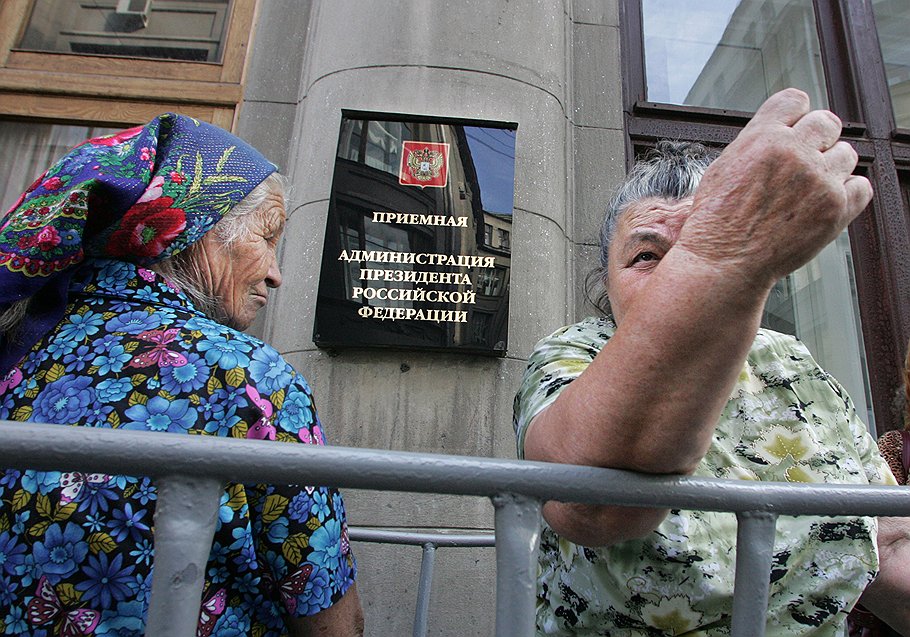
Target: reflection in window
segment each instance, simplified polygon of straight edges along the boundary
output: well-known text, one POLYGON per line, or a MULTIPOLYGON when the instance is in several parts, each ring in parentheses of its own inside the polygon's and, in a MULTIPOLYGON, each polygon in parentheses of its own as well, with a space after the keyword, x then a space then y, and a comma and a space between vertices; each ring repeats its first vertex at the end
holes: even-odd
MULTIPOLYGON (((387 224, 373 223, 369 221, 372 213, 361 208, 341 208, 340 223, 340 236, 342 249, 347 251, 388 252, 426 252, 430 250, 432 242, 429 236, 414 229, 387 224)), ((418 285, 410 281, 395 280, 394 275, 361 279, 362 269, 370 269, 384 272, 399 271, 409 272, 420 267, 413 264, 385 262, 381 264, 359 261, 344 261, 344 299, 353 300, 353 288, 358 287, 378 289, 385 288, 413 289, 418 285)), ((383 299, 382 306, 410 308, 415 307, 415 300, 383 299)), ((363 296, 355 300, 360 303, 368 302, 363 296)))
POLYGON ((493 229, 491 224, 486 224, 485 222, 484 227, 484 237, 483 241, 484 245, 488 246, 492 246, 492 235, 493 229))
POLYGON ((502 294, 503 290, 503 283, 505 279, 505 269, 499 267, 481 269, 475 285, 479 294, 486 296, 498 296, 502 294))
POLYGON ((358 162, 362 153, 362 138, 364 121, 344 118, 342 122, 342 126, 339 138, 338 157, 358 162))
POLYGON ((482 344, 486 342, 492 318, 487 312, 472 311, 471 322, 471 337, 473 343, 482 344))
POLYGON ((25 31, 17 48, 34 51, 119 56, 201 62, 220 62, 230 0, 95 0, 91 2, 77 2, 69 0, 36 0, 25 31))
POLYGON ((910 5, 904 0, 873 0, 873 9, 890 93, 897 128, 910 128, 910 37, 910 5))
POLYGON ((498 234, 499 243, 498 247, 504 250, 510 250, 510 232, 504 229, 500 228, 496 230, 498 234))
POLYGON ((403 141, 413 136, 412 125, 404 122, 385 122, 349 119, 343 119, 337 156, 372 167, 397 176, 399 174, 403 141))
POLYGON ((367 132, 366 154, 364 162, 369 166, 379 169, 392 174, 398 175, 401 161, 402 143, 410 129, 407 124, 400 122, 369 122, 367 132))
MULTIPOLYGON (((349 223, 348 219, 343 218, 340 227, 342 249, 348 252, 361 249, 361 228, 362 222, 354 224, 349 223)), ((353 299, 352 288, 359 285, 360 275, 360 263, 356 261, 345 261, 344 264, 344 282, 345 298, 349 300, 353 299)))
POLYGON ((801 88, 809 94, 814 107, 825 107, 827 102, 812 0, 642 0, 642 10, 648 101, 663 103, 748 111, 754 111, 772 93, 790 86, 801 88))
POLYGON ((825 247, 817 257, 776 284, 766 305, 762 323, 769 328, 794 335, 802 341, 826 371, 833 375, 844 386, 856 405, 857 411, 866 419, 871 431, 875 430, 859 314, 851 251, 848 232, 844 230, 836 241, 825 247))
POLYGON ((77 126, 0 121, 0 147, 3 151, 0 155, 0 213, 5 213, 23 191, 55 161, 86 139, 116 132, 117 129, 77 126))
MULTIPOLYGON (((353 250, 407 252, 411 251, 409 233, 405 229, 385 224, 363 224, 362 216, 358 221, 361 228, 354 228, 347 226, 342 227, 342 236, 346 250, 353 250), (369 228, 363 235, 364 244, 360 244, 362 228, 369 228)), ((347 266, 345 287, 348 300, 352 298, 352 291, 354 286, 360 287, 383 288, 401 287, 401 283, 382 280, 360 281, 360 268, 369 268, 369 264, 348 261, 347 266)), ((385 270, 403 270, 408 271, 413 269, 413 264, 387 263, 381 267, 385 270)), ((388 300, 383 303, 390 307, 412 307, 414 303, 410 301, 388 300)), ((405 287, 413 287, 412 283, 405 287)))

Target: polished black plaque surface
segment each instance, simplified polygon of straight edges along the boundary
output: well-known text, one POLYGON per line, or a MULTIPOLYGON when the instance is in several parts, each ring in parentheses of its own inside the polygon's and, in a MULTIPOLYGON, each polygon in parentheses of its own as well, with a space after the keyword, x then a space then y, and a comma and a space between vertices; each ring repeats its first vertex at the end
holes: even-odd
POLYGON ((507 349, 511 241, 516 125, 510 124, 345 112, 342 119, 327 221, 313 339, 321 347, 390 347, 417 350, 444 350, 503 356, 507 349))

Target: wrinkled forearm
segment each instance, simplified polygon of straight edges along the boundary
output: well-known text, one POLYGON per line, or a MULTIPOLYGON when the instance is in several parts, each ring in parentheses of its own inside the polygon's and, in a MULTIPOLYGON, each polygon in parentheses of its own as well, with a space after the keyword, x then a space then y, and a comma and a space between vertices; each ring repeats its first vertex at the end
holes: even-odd
POLYGON ((549 525, 562 537, 572 542, 583 546, 596 547, 608 546, 628 540, 636 539, 644 536, 656 528, 668 514, 669 509, 658 509, 585 505, 551 501, 544 504, 543 515, 549 525))
POLYGON ((753 285, 738 274, 694 262, 682 251, 671 250, 651 278, 641 300, 630 308, 614 334, 587 369, 561 393, 557 400, 533 420, 526 435, 525 456, 530 459, 658 473, 691 474, 710 444, 715 425, 735 383, 758 328, 763 305, 770 286, 753 285))
MULTIPOLYGON (((532 421, 526 438, 525 456, 530 459, 658 473, 688 474, 695 470, 710 445, 716 423, 738 377, 758 327, 767 288, 745 285, 737 274, 698 268, 682 255, 676 262, 669 253, 648 284, 648 302, 632 306, 614 335, 583 374, 563 390, 558 399, 532 421)), ((667 514, 661 509, 602 507, 549 503, 543 513, 549 524, 564 537, 583 545, 606 545, 642 536, 655 528, 667 514)))

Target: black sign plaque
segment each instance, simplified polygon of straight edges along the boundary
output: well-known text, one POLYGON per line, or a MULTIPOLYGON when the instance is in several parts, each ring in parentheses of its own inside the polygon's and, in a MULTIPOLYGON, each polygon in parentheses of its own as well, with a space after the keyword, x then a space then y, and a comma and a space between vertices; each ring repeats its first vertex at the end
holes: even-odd
POLYGON ((516 124, 484 122, 344 111, 342 118, 325 235, 313 338, 319 347, 388 347, 418 350, 444 350, 503 356, 507 349, 516 124))

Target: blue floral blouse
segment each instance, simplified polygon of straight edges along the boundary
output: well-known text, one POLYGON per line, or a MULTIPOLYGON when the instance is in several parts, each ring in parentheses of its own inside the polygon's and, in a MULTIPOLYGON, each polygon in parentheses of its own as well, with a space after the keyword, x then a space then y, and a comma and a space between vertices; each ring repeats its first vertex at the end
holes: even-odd
MULTIPOLYGON (((154 272, 122 261, 100 260, 87 263, 75 277, 65 318, 0 383, 0 419, 272 440, 308 444, 326 444, 308 384, 273 348, 250 336, 210 320, 194 309, 187 297, 154 272)), ((146 477, 7 469, 0 471, 0 635, 143 635, 149 601, 155 488, 146 477)), ((283 617, 311 615, 336 603, 354 582, 356 567, 348 542, 343 500, 335 489, 279 485, 232 484, 224 491, 207 571, 198 635, 273 637, 287 633, 283 617)))

